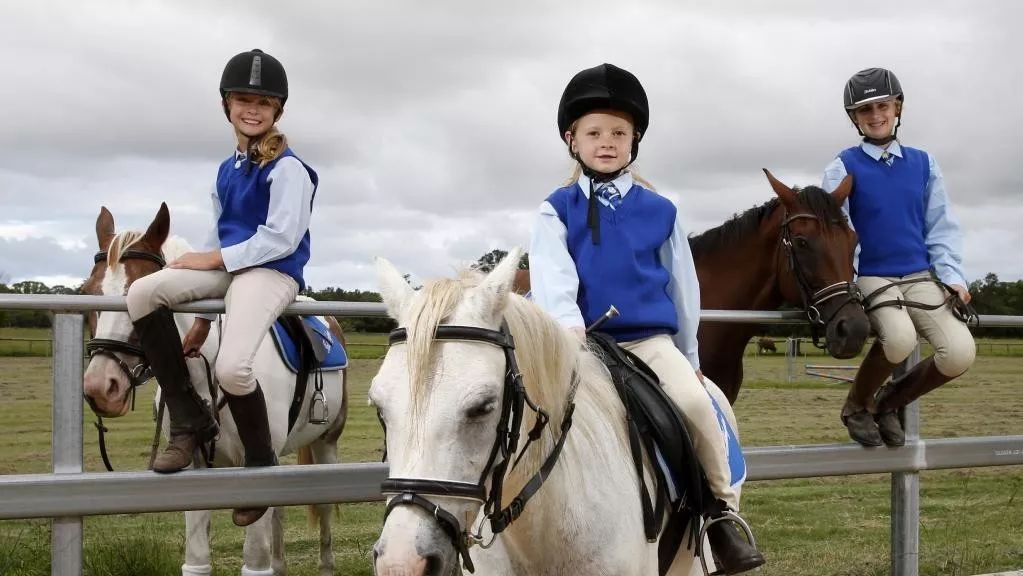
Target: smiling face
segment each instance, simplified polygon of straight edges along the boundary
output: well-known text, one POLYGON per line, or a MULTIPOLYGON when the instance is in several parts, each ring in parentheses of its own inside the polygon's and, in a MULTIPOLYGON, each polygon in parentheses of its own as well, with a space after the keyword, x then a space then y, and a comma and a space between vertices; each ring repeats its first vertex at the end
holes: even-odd
POLYGON ((854 122, 863 134, 868 138, 876 140, 882 140, 891 136, 897 123, 900 104, 893 98, 863 105, 853 110, 851 114, 854 122))
POLYGON ((564 136, 572 151, 586 166, 595 171, 603 173, 614 173, 627 166, 631 158, 632 148, 635 131, 631 116, 627 113, 611 110, 597 110, 581 117, 574 125, 574 129, 567 132, 564 136))
POLYGON ((239 144, 239 149, 243 150, 247 148, 250 141, 263 135, 272 128, 281 109, 280 100, 273 97, 255 94, 239 92, 230 92, 226 98, 229 120, 234 127, 239 144))

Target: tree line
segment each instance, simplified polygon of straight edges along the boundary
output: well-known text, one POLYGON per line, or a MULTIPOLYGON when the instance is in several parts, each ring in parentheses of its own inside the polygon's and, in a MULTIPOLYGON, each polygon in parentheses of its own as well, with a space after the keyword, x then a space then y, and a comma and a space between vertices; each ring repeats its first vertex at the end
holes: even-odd
MULTIPOLYGON (((988 273, 983 279, 971 282, 969 288, 973 296, 973 304, 978 314, 997 315, 1023 315, 1023 281, 1001 282, 995 273, 988 273)), ((303 294, 320 301, 380 302, 381 298, 378 292, 329 287, 318 290, 310 287, 303 294)), ((50 314, 46 311, 12 310, 0 310, 0 327, 50 327, 50 314)), ((60 285, 50 287, 39 281, 24 281, 11 284, 0 283, 0 293, 31 294, 79 294, 81 286, 71 287, 60 285)), ((394 322, 388 318, 376 317, 359 318, 345 317, 338 318, 347 332, 387 332, 394 328, 394 322)), ((1023 337, 1023 328, 986 328, 982 325, 974 330, 975 335, 985 337, 1023 337)), ((501 250, 492 250, 478 259, 474 267, 488 273, 507 253, 501 250)), ((789 336, 793 331, 793 326, 772 326, 769 332, 789 336)), ((518 266, 523 269, 528 266, 525 254, 518 266)))

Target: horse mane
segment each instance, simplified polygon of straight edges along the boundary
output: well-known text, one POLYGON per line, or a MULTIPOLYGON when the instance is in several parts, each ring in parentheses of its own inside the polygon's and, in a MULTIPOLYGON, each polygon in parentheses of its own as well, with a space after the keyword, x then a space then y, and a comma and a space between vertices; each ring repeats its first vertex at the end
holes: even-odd
MULTIPOLYGON (((107 250, 107 263, 110 268, 114 268, 119 264, 122 254, 130 249, 141 240, 144 234, 139 231, 132 230, 117 233, 111 241, 107 250)), ((169 236, 163 245, 162 250, 165 260, 169 262, 192 250, 192 246, 181 236, 169 236)))
MULTIPOLYGON (((622 405, 611 384, 607 370, 598 358, 581 347, 577 338, 532 302, 515 293, 509 293, 503 317, 514 340, 516 358, 525 388, 531 399, 550 415, 551 421, 545 429, 541 442, 544 449, 531 448, 523 458, 524 470, 534 470, 539 467, 560 434, 560 423, 569 399, 573 394, 578 405, 588 405, 603 418, 612 419, 624 415, 622 405)), ((407 333, 413 421, 421 422, 421 408, 428 393, 432 351, 436 327, 447 320, 468 289, 478 286, 484 275, 468 270, 455 279, 440 279, 429 282, 421 289, 424 293, 422 298, 418 298, 410 311, 407 333)), ((607 438, 599 438, 577 420, 571 434, 583 436, 594 450, 584 450, 580 457, 596 458, 607 438)), ((522 426, 532 426, 532 417, 527 413, 522 426)), ((618 439, 625 448, 624 430, 618 439)))
MULTIPOLYGON (((736 244, 749 236, 757 233, 763 223, 779 205, 780 200, 775 197, 763 204, 736 215, 721 225, 689 238, 689 242, 695 259, 736 244)), ((819 218, 823 226, 828 227, 834 222, 842 222, 846 218, 829 193, 816 186, 794 189, 800 205, 819 218)))

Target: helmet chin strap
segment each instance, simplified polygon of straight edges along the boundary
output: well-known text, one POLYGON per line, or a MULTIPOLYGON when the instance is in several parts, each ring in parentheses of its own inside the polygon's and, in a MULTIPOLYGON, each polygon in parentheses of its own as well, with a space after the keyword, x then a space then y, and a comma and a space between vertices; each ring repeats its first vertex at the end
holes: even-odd
POLYGON ((599 214, 594 183, 603 183, 612 181, 622 174, 634 163, 639 151, 639 134, 633 140, 630 158, 628 163, 615 172, 602 172, 594 170, 585 164, 576 152, 571 149, 571 143, 568 144, 570 156, 578 162, 581 168, 582 174, 588 178, 589 182, 587 225, 591 232, 591 240, 594 245, 600 245, 600 233, 599 214))

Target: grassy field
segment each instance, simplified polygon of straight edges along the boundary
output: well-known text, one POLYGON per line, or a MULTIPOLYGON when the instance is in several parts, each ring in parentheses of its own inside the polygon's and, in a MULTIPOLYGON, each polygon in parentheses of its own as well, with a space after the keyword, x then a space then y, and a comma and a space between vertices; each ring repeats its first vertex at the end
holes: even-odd
MULTIPOLYGON (((879 575, 889 573, 889 475, 862 476, 750 483, 744 490, 743 507, 769 560, 762 575, 879 575)), ((922 474, 920 574, 961 576, 1023 568, 1023 467, 925 472, 922 474)), ((747 380, 736 407, 746 446, 845 442, 847 438, 837 418, 846 385, 805 377, 786 383, 783 355, 746 357, 747 380)), ((983 355, 968 375, 924 398, 921 430, 926 438, 1023 433, 1023 399, 1019 383, 1023 359, 983 355)), ((0 357, 0 461, 0 474, 47 472, 50 466, 50 358, 0 357)), ((92 517, 84 521, 87 575, 177 574, 183 557, 183 516, 178 513, 92 517)), ((342 505, 334 536, 338 574, 371 575, 368 554, 380 526, 382 511, 380 504, 342 505)), ((0 575, 49 575, 49 530, 47 521, 0 521, 0 575)), ((379 365, 377 360, 352 361, 352 415, 340 447, 343 462, 376 461, 380 459, 381 430, 365 399, 367 384, 379 365)), ((109 422, 111 458, 119 470, 144 468, 153 431, 149 403, 140 400, 138 410, 127 417, 109 422)), ((290 575, 315 574, 317 533, 305 526, 303 509, 289 508, 286 526, 290 575)), ((215 513, 212 539, 216 576, 239 574, 243 531, 232 526, 228 511, 215 513)), ((90 411, 86 411, 85 469, 102 470, 90 411)), ((355 356, 376 357, 380 349, 369 347, 355 356)), ((151 383, 141 390, 141 398, 152 397, 151 383)))

